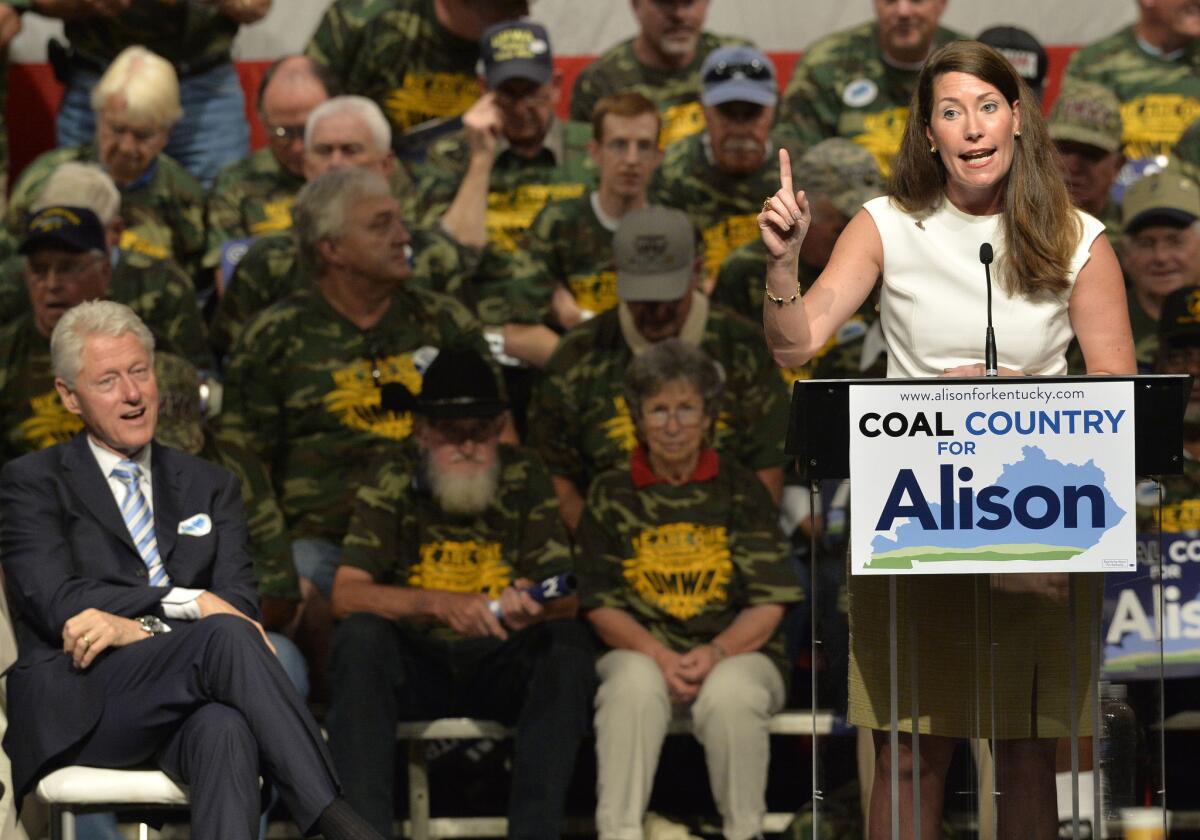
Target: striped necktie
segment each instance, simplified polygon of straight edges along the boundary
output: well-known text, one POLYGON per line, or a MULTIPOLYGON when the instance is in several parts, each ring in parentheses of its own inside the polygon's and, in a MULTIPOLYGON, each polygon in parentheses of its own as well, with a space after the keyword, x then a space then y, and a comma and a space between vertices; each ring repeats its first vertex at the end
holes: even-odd
POLYGON ((153 514, 140 486, 142 471, 138 464, 128 459, 120 461, 111 474, 126 486, 126 495, 121 507, 121 514, 136 547, 148 570, 150 585, 165 587, 172 585, 160 558, 156 539, 153 514))

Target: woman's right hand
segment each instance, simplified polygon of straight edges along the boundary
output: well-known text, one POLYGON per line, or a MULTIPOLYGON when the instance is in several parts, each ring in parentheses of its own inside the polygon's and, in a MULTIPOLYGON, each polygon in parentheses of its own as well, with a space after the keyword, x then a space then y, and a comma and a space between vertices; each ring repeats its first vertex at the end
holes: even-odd
POLYGON ((780 178, 781 188, 764 203, 763 209, 757 217, 761 237, 771 259, 778 261, 792 261, 796 260, 811 222, 811 212, 804 190, 793 192, 792 171, 789 152, 782 146, 779 150, 780 178))

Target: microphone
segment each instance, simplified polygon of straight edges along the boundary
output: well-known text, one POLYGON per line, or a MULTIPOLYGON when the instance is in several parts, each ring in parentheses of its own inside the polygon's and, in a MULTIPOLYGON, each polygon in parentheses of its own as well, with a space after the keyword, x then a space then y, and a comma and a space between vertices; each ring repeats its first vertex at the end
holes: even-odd
MULTIPOLYGON (((565 573, 548 578, 528 589, 523 590, 536 602, 541 603, 567 596, 573 593, 577 585, 577 579, 573 573, 565 573)), ((499 619, 503 619, 503 614, 499 599, 493 599, 488 602, 490 610, 499 619)))
POLYGON ((992 377, 998 376, 997 353, 994 332, 992 322, 992 285, 990 273, 990 265, 993 260, 993 250, 991 244, 986 242, 980 246, 979 259, 984 266, 987 283, 987 324, 985 338, 985 376, 992 377))

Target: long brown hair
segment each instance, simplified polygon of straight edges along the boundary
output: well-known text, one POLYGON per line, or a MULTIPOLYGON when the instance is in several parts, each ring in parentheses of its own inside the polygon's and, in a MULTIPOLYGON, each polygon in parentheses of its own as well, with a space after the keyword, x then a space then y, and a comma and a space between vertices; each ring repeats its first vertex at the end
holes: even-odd
POLYGON ((926 127, 930 125, 934 101, 934 83, 939 76, 952 72, 966 73, 997 87, 1010 106, 1021 101, 1020 138, 1015 138, 1012 162, 1004 181, 1001 203, 1004 256, 998 267, 998 275, 1008 292, 1032 298, 1042 293, 1061 293, 1067 289, 1070 262, 1083 230, 1073 209, 1037 99, 1006 59, 993 48, 975 41, 955 41, 941 48, 926 61, 910 106, 905 131, 889 183, 889 193, 899 208, 916 215, 933 213, 945 198, 947 171, 938 154, 930 154, 926 127))

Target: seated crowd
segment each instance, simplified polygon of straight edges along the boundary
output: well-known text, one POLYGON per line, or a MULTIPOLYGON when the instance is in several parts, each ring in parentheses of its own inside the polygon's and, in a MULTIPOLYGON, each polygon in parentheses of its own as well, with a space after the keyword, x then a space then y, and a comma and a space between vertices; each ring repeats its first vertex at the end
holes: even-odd
MULTIPOLYGON (((262 18, 271 0, 153 3, 31 0, 31 11, 67 20, 60 147, 36 158, 13 182, 0 240, 0 558, 20 653, 8 677, 10 792, 19 802, 48 771, 69 764, 160 767, 190 788, 194 838, 260 837, 258 777, 303 830, 333 838, 393 836, 397 722, 459 715, 499 720, 515 728, 507 831, 517 838, 559 837, 579 745, 594 732, 597 764, 595 824, 600 838, 640 839, 663 739, 673 716, 688 716, 703 750, 724 837, 745 840, 763 832, 771 716, 787 705, 809 577, 801 549, 815 531, 838 550, 784 451, 790 384, 798 379, 883 376, 887 360, 873 299, 803 368, 779 369, 761 337, 766 253, 758 238, 760 203, 778 187, 778 150, 785 147, 814 213, 796 280, 806 290, 826 266, 838 236, 865 201, 882 194, 921 63, 941 44, 968 36, 939 25, 946 0, 876 1, 873 20, 810 45, 788 82, 753 43, 703 30, 708 0, 630 0, 638 33, 583 68, 566 103, 550 37, 521 0, 333 0, 304 54, 281 57, 265 71, 253 105, 268 141, 253 153, 229 49, 237 27, 262 18), (328 745, 304 700, 325 713, 328 745)), ((1121 120, 1135 102, 1164 91, 1200 109, 1200 76, 1186 64, 1200 43, 1142 0, 1135 26, 1075 55, 1048 119, 1073 202, 1104 221, 1125 269, 1139 365, 1147 372, 1196 366, 1179 309, 1200 278, 1200 125, 1178 125, 1165 148, 1121 120), (1157 49, 1158 76, 1140 70, 1144 44, 1157 49)), ((991 42, 1041 91, 1047 54, 1026 32, 1000 27, 991 42)), ((836 593, 821 595, 830 673, 846 678, 836 593)), ((13 7, 0 1, 0 40, 20 27, 13 7)), ((80 837, 106 837, 104 815, 80 822, 80 837)))

